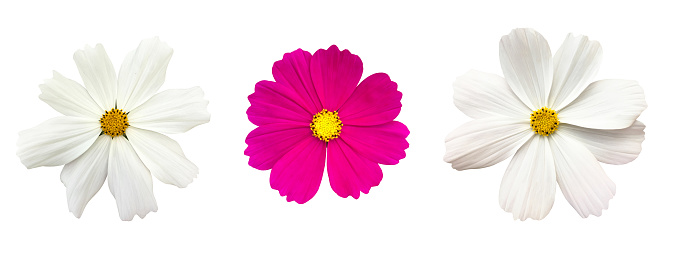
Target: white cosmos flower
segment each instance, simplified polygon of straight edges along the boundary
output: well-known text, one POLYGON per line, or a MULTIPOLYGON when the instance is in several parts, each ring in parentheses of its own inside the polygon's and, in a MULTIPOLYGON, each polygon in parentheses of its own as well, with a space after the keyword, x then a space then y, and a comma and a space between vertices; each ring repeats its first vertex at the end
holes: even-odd
POLYGON ((500 61, 505 78, 496 75, 475 71, 471 71, 457 79, 454 84, 454 99, 456 107, 474 120, 459 127, 446 137, 446 153, 444 160, 458 170, 482 168, 493 165, 514 155, 503 177, 500 190, 500 205, 504 210, 513 214, 514 219, 543 219, 553 206, 557 182, 569 204, 584 218, 590 215, 600 216, 615 193, 615 185, 604 172, 598 161, 610 164, 623 164, 634 160, 640 152, 644 136, 644 124, 636 120, 646 107, 643 89, 633 80, 601 80, 590 83, 599 68, 602 52, 600 44, 583 36, 569 35, 553 57, 546 41, 539 33, 531 29, 515 29, 509 35, 503 36, 500 42, 500 61))
POLYGON ((172 89, 155 94, 164 82, 166 70, 173 51, 168 45, 157 38, 143 40, 136 50, 128 54, 122 65, 118 76, 102 45, 98 44, 93 48, 87 46, 73 55, 85 87, 55 72, 52 79, 47 79, 40 87, 42 93, 39 98, 65 116, 53 118, 35 127, 19 133, 17 154, 27 168, 64 165, 61 175, 61 180, 66 188, 69 210, 79 218, 88 202, 100 189, 107 177, 109 188, 117 203, 119 215, 122 220, 132 220, 135 214, 142 218, 151 211, 157 211, 157 205, 153 194, 151 173, 160 181, 180 187, 186 187, 197 176, 198 168, 186 158, 179 144, 161 133, 181 133, 211 120, 206 108, 209 102, 203 99, 203 91, 198 87, 187 89, 172 89))

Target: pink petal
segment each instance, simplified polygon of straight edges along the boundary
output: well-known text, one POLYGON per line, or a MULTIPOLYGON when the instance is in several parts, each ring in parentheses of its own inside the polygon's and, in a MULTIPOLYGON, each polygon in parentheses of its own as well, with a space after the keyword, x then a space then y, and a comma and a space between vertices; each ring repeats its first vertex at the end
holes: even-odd
POLYGON ((250 121, 254 124, 260 126, 268 124, 289 123, 306 125, 308 127, 312 120, 313 113, 309 113, 303 106, 302 98, 297 93, 294 89, 286 84, 268 81, 261 81, 256 84, 255 92, 248 97, 251 105, 246 112, 250 121))
POLYGON ((397 90, 397 84, 391 80, 387 74, 383 73, 376 73, 363 80, 350 97, 339 110, 339 114, 340 118, 344 124, 352 125, 365 126, 377 125, 392 121, 400 114, 402 93, 397 90))
POLYGON ((310 53, 299 49, 285 54, 282 60, 275 62, 272 71, 275 81, 281 84, 286 85, 294 90, 296 94, 291 99, 306 110, 310 112, 312 115, 322 110, 322 106, 311 78, 310 67, 309 63, 310 63, 312 57, 310 53))
POLYGON ((357 126, 343 126, 340 138, 358 153, 364 157, 374 162, 389 165, 397 164, 400 160, 406 156, 405 151, 409 146, 406 138, 410 133, 407 127, 402 123, 396 121, 392 121, 381 125, 363 127, 357 126))
POLYGON ((307 126, 299 126, 292 124, 277 124, 273 125, 265 125, 257 128, 249 133, 245 142, 249 145, 244 152, 245 155, 250 156, 249 163, 250 166, 260 170, 264 170, 271 169, 276 163, 280 159, 287 153, 294 148, 304 139, 313 137, 311 131, 307 126))
POLYGON ((328 142, 328 160, 327 165, 330 184, 334 192, 344 198, 351 196, 356 199, 360 197, 360 192, 367 194, 371 187, 378 186, 383 177, 382 171, 378 164, 365 158, 340 139, 336 139, 328 142))
POLYGON ((326 50, 322 49, 318 49, 311 60, 311 77, 319 97, 325 109, 332 111, 338 110, 351 95, 359 82, 363 72, 363 66, 362 62, 358 56, 352 54, 347 50, 340 51, 337 46, 333 45, 326 50))
POLYGON ((273 189, 278 190, 281 196, 287 196, 286 201, 294 201, 300 204, 304 203, 311 199, 317 193, 322 178, 325 165, 326 151, 326 147, 324 142, 312 137, 307 137, 294 147, 286 154, 273 166, 270 177, 270 184, 273 189))

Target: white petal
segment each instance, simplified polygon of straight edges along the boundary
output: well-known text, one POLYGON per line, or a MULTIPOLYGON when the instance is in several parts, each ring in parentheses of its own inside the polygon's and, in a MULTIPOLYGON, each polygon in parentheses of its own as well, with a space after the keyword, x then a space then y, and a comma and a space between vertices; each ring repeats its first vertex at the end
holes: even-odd
POLYGON ((549 212, 553 206, 556 188, 556 180, 554 162, 547 137, 535 135, 516 152, 507 169, 500 186, 500 205, 504 210, 513 214, 513 218, 523 220, 530 218, 537 220, 543 219, 549 212))
POLYGON ((163 133, 180 133, 185 132, 198 125, 206 123, 210 120, 210 115, 206 109, 208 102, 203 98, 204 94, 200 87, 194 87, 189 89, 172 89, 161 92, 155 95, 136 109, 131 111, 128 116, 129 120, 131 126, 163 133))
POLYGON ((156 132, 140 129, 134 127, 130 127, 125 131, 129 141, 138 155, 145 165, 156 178, 165 183, 174 185, 182 188, 191 183, 198 173, 198 167, 189 161, 185 156, 180 146, 177 142, 166 136, 156 132))
POLYGON ((115 100, 117 92, 117 83, 115 70, 105 50, 101 44, 97 44, 94 49, 87 45, 84 49, 78 50, 74 55, 74 59, 78 68, 84 84, 92 98, 96 101, 101 108, 105 110, 111 110, 115 105, 115 100))
POLYGON ((17 144, 17 154, 24 165, 28 168, 34 168, 40 166, 57 166, 69 163, 81 155, 91 146, 101 132, 100 128, 100 124, 96 119, 67 116, 63 116, 50 119, 33 128, 19 132, 19 136, 17 144))
POLYGON ((607 130, 590 129, 562 123, 557 132, 566 137, 571 137, 584 144, 587 148, 596 158, 599 161, 610 164, 623 164, 628 163, 636 159, 641 151, 641 144, 645 138, 644 134, 645 125, 639 121, 635 121, 632 126, 623 129, 607 130))
POLYGON ((591 214, 596 216, 600 216, 603 209, 607 209, 609 200, 615 195, 615 185, 602 169, 599 163, 588 149, 574 139, 555 133, 550 136, 550 144, 555 164, 557 176, 557 181, 566 199, 579 214, 585 218, 591 214))
POLYGON ((530 128, 530 124, 524 119, 515 120, 511 118, 495 117, 496 118, 480 119, 471 121, 461 126, 450 133, 445 139, 446 153, 444 157, 444 161, 451 163, 453 168, 458 170, 473 169, 487 167, 495 164, 513 155, 517 149, 529 139, 534 134, 530 128))
POLYGON ((83 87, 76 82, 66 78, 54 70, 52 79, 47 79, 44 83, 39 86, 42 93, 39 98, 64 115, 82 117, 88 117, 96 119, 100 118, 104 111, 91 97, 84 87, 83 87))
POLYGON ((79 219, 87 204, 94 195, 99 191, 107 176, 109 152, 110 149, 111 137, 103 135, 98 137, 91 147, 79 157, 71 162, 65 165, 61 173, 61 180, 66 188, 69 210, 79 219))
POLYGON ((594 82, 587 87, 575 100, 566 107, 558 111, 559 119, 561 123, 568 123, 588 128, 601 129, 621 129, 631 126, 641 113, 647 106, 643 90, 636 81, 612 79, 614 80, 602 80, 594 82))
POLYGON ((121 67, 119 77, 119 88, 117 94, 117 101, 118 107, 124 110, 132 110, 141 104, 151 96, 157 92, 164 82, 167 67, 174 51, 165 43, 160 41, 158 37, 149 39, 143 40, 139 45, 137 49, 128 54, 121 67))
POLYGON ((547 42, 541 34, 532 29, 514 29, 509 35, 503 36, 500 42, 500 60, 505 79, 514 92, 530 109, 535 110, 539 109, 545 105, 550 91, 553 76, 552 67, 552 56, 547 42))
POLYGON ((454 102, 458 109, 470 117, 475 119, 486 118, 494 116, 503 116, 520 118, 524 117, 528 117, 533 110, 530 110, 514 93, 503 78, 497 75, 472 70, 456 79, 454 83, 454 102))
POLYGON ((555 110, 563 108, 576 98, 588 85, 597 73, 599 69, 602 57, 602 50, 601 46, 598 42, 588 40, 587 36, 580 35, 576 36, 569 34, 560 48, 556 53, 554 57, 554 76, 547 106, 555 110))
POLYGON ((129 141, 122 137, 118 137, 112 140, 108 168, 108 184, 111 192, 116 200, 118 209, 119 215, 122 220, 132 220, 136 214, 143 219, 149 211, 157 212, 157 206, 152 187, 152 178, 149 171, 134 150, 129 141))

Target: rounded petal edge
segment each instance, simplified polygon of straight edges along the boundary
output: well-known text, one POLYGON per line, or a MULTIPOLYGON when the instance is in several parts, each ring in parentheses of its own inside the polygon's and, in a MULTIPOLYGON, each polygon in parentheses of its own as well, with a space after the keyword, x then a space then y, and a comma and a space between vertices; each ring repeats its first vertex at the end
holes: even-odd
POLYGON ((532 111, 522 102, 508 85, 504 78, 494 74, 472 70, 458 77, 453 84, 454 92, 454 103, 458 109, 468 116, 475 119, 486 118, 497 116, 503 116, 516 118, 527 117, 532 111))
POLYGON ((351 95, 357 86, 362 76, 363 70, 363 64, 359 56, 351 53, 346 49, 340 51, 336 45, 333 45, 326 50, 322 49, 317 50, 312 57, 310 67, 312 80, 319 98, 323 104, 323 108, 329 111, 334 111, 340 109, 344 103, 351 95))
POLYGON ((199 87, 193 87, 188 89, 171 89, 163 91, 153 96, 137 108, 129 112, 128 116, 130 125, 139 128, 165 133, 184 133, 197 126, 209 122, 211 116, 207 109, 209 101, 204 99, 204 91, 199 87))
POLYGON ((383 124, 392 121, 397 117, 401 110, 402 104, 401 105, 402 94, 397 88, 397 83, 392 81, 386 73, 376 73, 369 76, 359 84, 351 95, 338 111, 340 118, 344 124, 348 125, 365 126, 370 126, 383 124))
POLYGON ((445 140, 446 152, 444 157, 444 161, 452 164, 452 167, 457 170, 461 170, 482 168, 490 166, 500 162, 513 155, 517 150, 521 146, 534 134, 530 129, 530 125, 526 121, 514 121, 510 118, 495 117, 497 118, 482 119, 474 120, 462 125, 450 133, 445 140))
POLYGON ((506 81, 520 100, 532 110, 536 110, 545 106, 551 88, 553 76, 553 66, 552 55, 548 43, 542 35, 533 29, 525 28, 513 29, 510 34, 503 36, 499 45, 500 62, 506 81))
POLYGON ((647 107, 644 91, 636 81, 615 79, 601 80, 592 83, 572 102, 563 109, 558 110, 560 123, 567 123, 587 128, 598 129, 622 129, 631 126, 647 107))

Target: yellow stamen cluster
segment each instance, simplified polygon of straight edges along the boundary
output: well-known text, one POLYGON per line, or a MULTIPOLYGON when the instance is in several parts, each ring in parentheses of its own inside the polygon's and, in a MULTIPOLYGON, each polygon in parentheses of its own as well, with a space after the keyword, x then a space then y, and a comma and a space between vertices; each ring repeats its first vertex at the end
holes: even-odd
POLYGON ((313 133, 313 136, 316 137, 320 140, 327 142, 332 139, 336 138, 340 135, 343 124, 339 118, 337 111, 331 112, 324 109, 322 111, 314 115, 310 127, 313 133))
POLYGON ((556 112, 546 107, 545 107, 533 112, 530 117, 530 124, 532 128, 535 133, 544 136, 548 136, 555 132, 559 125, 558 117, 556 112))
POLYGON ((100 120, 102 132, 114 138, 116 136, 124 135, 125 131, 129 126, 128 118, 126 113, 118 109, 114 108, 109 111, 105 112, 100 120))

